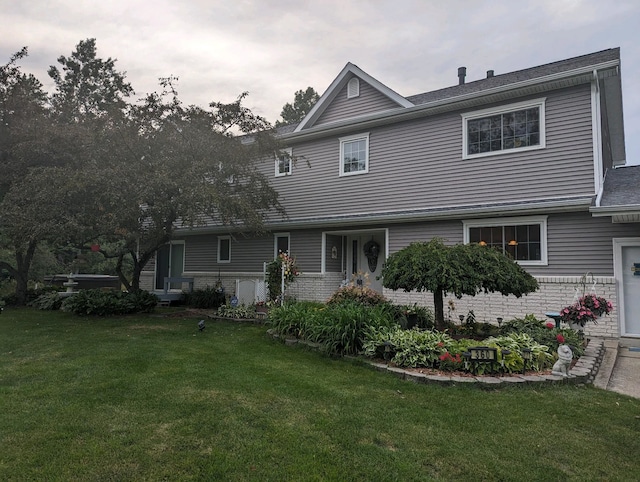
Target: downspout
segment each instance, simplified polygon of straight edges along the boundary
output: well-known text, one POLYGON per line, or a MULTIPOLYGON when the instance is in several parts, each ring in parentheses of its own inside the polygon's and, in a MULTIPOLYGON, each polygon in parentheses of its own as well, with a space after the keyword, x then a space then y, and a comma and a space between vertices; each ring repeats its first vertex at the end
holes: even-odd
MULTIPOLYGON (((601 199, 603 195, 604 179, 599 189, 598 190, 597 195, 595 201, 595 207, 600 207, 601 203, 601 199)), ((605 179, 606 177, 606 172, 605 174, 605 179)))
POLYGON ((593 79, 591 89, 591 101, 592 123, 593 158, 594 178, 594 192, 599 193, 601 189, 603 178, 602 147, 601 118, 600 91, 599 86, 598 72, 596 68, 593 71, 593 79))

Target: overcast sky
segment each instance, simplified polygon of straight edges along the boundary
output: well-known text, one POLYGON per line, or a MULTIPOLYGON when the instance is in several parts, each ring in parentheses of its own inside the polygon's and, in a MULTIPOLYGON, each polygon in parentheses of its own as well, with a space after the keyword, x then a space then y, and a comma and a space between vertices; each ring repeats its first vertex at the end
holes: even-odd
POLYGON ((205 106, 212 101, 232 102, 241 92, 249 91, 246 106, 275 123, 285 102, 292 102, 295 91, 312 85, 321 95, 349 60, 403 97, 457 84, 457 67, 467 66, 467 82, 483 78, 489 68, 500 74, 614 47, 621 47, 627 162, 640 164, 640 0, 531 0, 527 2, 468 0, 292 0, 104 0, 0 0, 0 62, 5 63, 11 54, 28 45, 30 57, 21 64, 42 81, 49 92, 53 86, 46 72, 60 55, 68 56, 80 40, 96 37, 99 57, 117 59, 117 69, 124 72, 138 95, 158 90, 158 77, 179 76, 178 90, 183 102, 205 106))

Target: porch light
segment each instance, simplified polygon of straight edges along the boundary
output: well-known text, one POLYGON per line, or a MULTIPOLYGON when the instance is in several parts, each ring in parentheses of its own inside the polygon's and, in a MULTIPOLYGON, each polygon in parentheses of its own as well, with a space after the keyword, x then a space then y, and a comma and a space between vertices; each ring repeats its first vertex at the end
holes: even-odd
POLYGON ((510 246, 517 246, 518 244, 518 242, 514 239, 515 240, 510 240, 508 244, 510 246))
POLYGON ((487 244, 486 242, 481 240, 478 244, 481 246, 486 246, 487 244))

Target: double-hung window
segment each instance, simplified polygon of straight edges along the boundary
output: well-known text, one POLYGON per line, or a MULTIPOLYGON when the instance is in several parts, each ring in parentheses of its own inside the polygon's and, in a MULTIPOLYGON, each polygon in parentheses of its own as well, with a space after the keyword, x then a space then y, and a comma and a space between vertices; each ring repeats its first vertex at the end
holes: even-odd
POLYGON ((543 148, 545 147, 545 98, 525 102, 463 114, 463 158, 470 158, 502 153, 543 148))
POLYGON ((499 250, 508 255, 519 263, 525 265, 547 265, 547 216, 529 216, 518 218, 500 218, 463 221, 465 243, 473 243, 491 247, 499 250))
POLYGON ((276 154, 275 165, 275 177, 283 176, 292 175, 292 149, 288 148, 281 151, 280 153, 276 154))
POLYGON ((340 176, 344 176, 367 173, 369 169, 369 133, 340 138, 340 176))
POLYGON ((218 236, 217 259, 217 263, 231 263, 231 236, 218 236))

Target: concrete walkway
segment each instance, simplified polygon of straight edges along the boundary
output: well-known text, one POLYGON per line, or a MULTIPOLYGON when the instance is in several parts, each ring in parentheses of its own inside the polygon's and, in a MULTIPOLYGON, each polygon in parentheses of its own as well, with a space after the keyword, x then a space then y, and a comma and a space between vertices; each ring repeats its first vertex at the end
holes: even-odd
POLYGON ((600 369, 594 381, 594 386, 640 399, 640 339, 621 339, 619 340, 609 340, 605 341, 605 352, 600 369))

